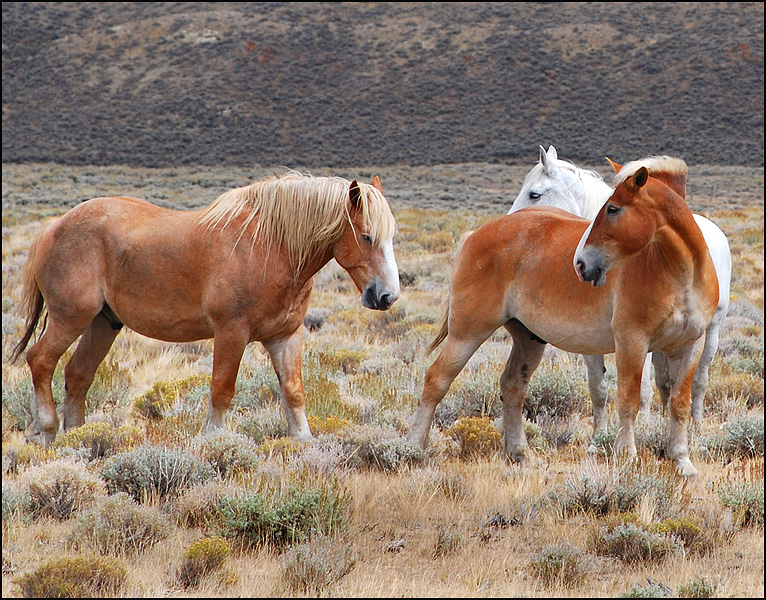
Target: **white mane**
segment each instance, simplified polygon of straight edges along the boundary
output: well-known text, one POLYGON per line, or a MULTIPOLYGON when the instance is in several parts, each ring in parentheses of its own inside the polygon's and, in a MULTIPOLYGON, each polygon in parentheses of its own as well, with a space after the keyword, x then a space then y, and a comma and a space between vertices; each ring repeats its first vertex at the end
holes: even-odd
POLYGON ((613 190, 597 172, 580 168, 568 161, 558 159, 555 148, 550 147, 547 153, 541 147, 541 160, 530 171, 525 178, 520 192, 509 212, 513 212, 521 208, 536 204, 528 199, 530 191, 546 177, 553 180, 564 172, 573 175, 572 181, 568 185, 557 187, 559 196, 549 196, 541 198, 537 205, 555 206, 573 212, 574 206, 579 210, 579 214, 585 218, 593 220, 613 190), (581 185, 581 190, 575 191, 574 187, 578 181, 581 185))

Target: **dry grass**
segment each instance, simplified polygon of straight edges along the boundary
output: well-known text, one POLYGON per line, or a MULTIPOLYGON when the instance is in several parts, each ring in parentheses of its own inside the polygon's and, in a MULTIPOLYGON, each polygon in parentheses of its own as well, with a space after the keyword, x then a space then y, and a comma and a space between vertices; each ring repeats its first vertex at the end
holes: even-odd
MULTIPOLYGON (((582 359, 550 348, 536 377, 541 384, 569 383, 573 413, 553 424, 566 434, 555 439, 552 423, 530 424, 532 455, 529 467, 511 466, 490 450, 462 455, 447 430, 459 417, 496 417, 499 410, 497 379, 508 354, 508 337, 499 332, 478 350, 436 413, 441 429, 426 457, 403 457, 397 444, 417 404, 429 360, 423 356, 440 318, 459 235, 505 211, 490 201, 471 211, 466 203, 447 211, 437 200, 449 190, 426 194, 422 185, 407 193, 408 170, 389 168, 381 177, 400 224, 395 248, 404 285, 401 300, 386 314, 363 310, 351 280, 333 263, 318 274, 312 304, 322 326, 306 335, 304 370, 310 419, 319 435, 313 443, 301 445, 279 438, 284 429, 275 376, 261 347, 252 344, 244 356, 228 429, 251 437, 247 466, 177 497, 148 499, 150 504, 179 517, 168 538, 124 560, 128 570, 125 597, 295 597, 297 591, 286 583, 283 550, 267 544, 249 550, 233 547, 221 575, 204 576, 192 589, 179 584, 178 575, 188 549, 201 538, 219 534, 213 508, 217 497, 303 477, 340 485, 349 503, 344 527, 336 532, 338 547, 354 550, 354 568, 316 593, 336 597, 615 597, 650 579, 677 591, 701 576, 715 584, 719 597, 763 597, 763 448, 755 457, 729 456, 716 441, 739 418, 763 419, 763 178, 732 175, 733 186, 748 193, 724 195, 719 210, 699 194, 693 207, 715 221, 729 235, 734 261, 731 311, 722 331, 721 351, 714 363, 704 425, 692 437, 692 456, 701 476, 683 485, 663 461, 644 448, 635 467, 635 481, 654 480, 654 494, 643 493, 631 518, 647 528, 673 518, 705 523, 712 540, 709 552, 690 552, 655 563, 626 564, 590 551, 593 531, 617 515, 566 511, 561 502, 568 484, 596 474, 613 484, 620 470, 602 457, 592 464, 584 454, 590 431, 589 403, 580 396, 587 389, 582 359), (543 549, 565 545, 583 552, 587 572, 572 585, 537 577, 529 564, 543 549), (760 522, 740 522, 721 501, 718 490, 731 486, 760 486, 760 522), (386 467, 369 457, 385 450, 386 467), (666 499, 655 490, 670 490, 666 499)), ((119 337, 91 392, 87 421, 104 421, 137 437, 121 453, 145 441, 202 456, 196 434, 207 388, 187 378, 211 374, 211 343, 165 344, 125 331, 119 337), (134 407, 158 382, 179 392, 163 401, 161 418, 149 419, 134 407)), ((20 273, 28 247, 46 217, 87 196, 116 192, 166 198, 169 204, 201 207, 229 185, 243 184, 228 170, 205 170, 211 189, 190 184, 191 170, 129 170, 123 167, 66 169, 49 165, 3 166, 3 357, 19 337, 22 323, 18 309, 20 273)), ((43 515, 35 520, 24 509, 25 474, 65 454, 81 460, 91 473, 100 476, 106 458, 78 450, 75 439, 49 453, 24 451, 22 430, 31 390, 25 364, 3 364, 3 598, 21 593, 14 581, 49 559, 77 553, 70 541, 77 517, 59 522, 43 515)), ((453 165, 464 188, 478 172, 483 177, 497 172, 488 166, 453 165)), ((481 185, 500 188, 524 176, 521 172, 481 185)), ((436 167, 419 177, 432 191, 439 179, 436 167)), ((726 189, 726 174, 711 168, 717 190, 726 189)), ((614 359, 607 356, 607 380, 614 395, 614 359)), ((54 389, 64 392, 60 373, 54 389)), ((226 455, 236 465, 245 457, 226 455)))

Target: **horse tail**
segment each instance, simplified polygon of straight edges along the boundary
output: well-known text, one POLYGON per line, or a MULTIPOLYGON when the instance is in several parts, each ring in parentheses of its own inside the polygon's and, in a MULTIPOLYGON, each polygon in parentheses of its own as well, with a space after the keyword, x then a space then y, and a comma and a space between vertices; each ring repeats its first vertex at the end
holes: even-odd
MULTIPOLYGON (((448 297, 440 328, 435 338, 427 348, 425 355, 427 356, 431 354, 446 338, 448 334, 449 308, 450 302, 450 298, 448 297)), ((458 255, 468 237, 473 233, 473 229, 462 234, 458 241, 457 248, 458 255)))
MULTIPOLYGON (((45 305, 45 301, 36 279, 36 257, 40 242, 46 229, 44 229, 31 245, 28 258, 23 270, 23 284, 21 304, 26 315, 26 330, 21 340, 14 348, 11 354, 10 362, 15 363, 26 348, 36 329, 45 305)), ((48 321, 44 320, 43 331, 48 321)))
POLYGON ((449 303, 448 301, 440 326, 440 328, 435 338, 426 349, 425 356, 430 355, 446 338, 448 334, 449 306, 449 303))

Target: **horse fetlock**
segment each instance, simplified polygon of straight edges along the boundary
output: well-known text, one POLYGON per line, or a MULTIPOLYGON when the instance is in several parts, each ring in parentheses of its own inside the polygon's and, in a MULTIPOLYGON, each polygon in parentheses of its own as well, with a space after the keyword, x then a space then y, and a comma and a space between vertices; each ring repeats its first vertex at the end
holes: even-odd
POLYGON ((25 435, 28 441, 39 445, 47 449, 52 444, 56 437, 59 427, 58 419, 52 420, 48 420, 44 422, 35 418, 30 424, 25 431, 25 435))
POLYGON ((504 452, 506 457, 511 461, 517 463, 524 463, 527 459, 527 455, 528 445, 524 439, 523 442, 515 441, 507 441, 504 445, 504 452))
POLYGON ((620 455, 625 454, 630 457, 637 457, 637 451, 634 436, 632 430, 628 433, 625 432, 625 429, 621 429, 617 436, 614 445, 614 451, 616 455, 620 455))
POLYGON ((58 407, 57 412, 59 419, 60 429, 62 433, 81 426, 85 423, 84 415, 84 411, 76 407, 71 407, 66 404, 63 404, 58 407))
POLYGON ((420 430, 417 426, 413 426, 412 428, 406 436, 405 440, 408 445, 419 447, 423 449, 427 448, 429 441, 429 432, 426 430, 425 434, 422 434, 420 430))

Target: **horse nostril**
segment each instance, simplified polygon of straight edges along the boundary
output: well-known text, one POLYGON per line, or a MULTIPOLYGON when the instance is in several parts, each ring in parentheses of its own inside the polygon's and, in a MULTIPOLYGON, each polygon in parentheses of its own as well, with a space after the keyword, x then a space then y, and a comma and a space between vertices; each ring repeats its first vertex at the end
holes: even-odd
POLYGON ((380 308, 385 309, 389 308, 392 304, 394 300, 393 295, 388 293, 385 293, 380 296, 379 300, 379 304, 380 308))
POLYGON ((583 274, 584 272, 585 265, 583 260, 582 259, 578 259, 576 263, 578 270, 579 274, 583 274))

